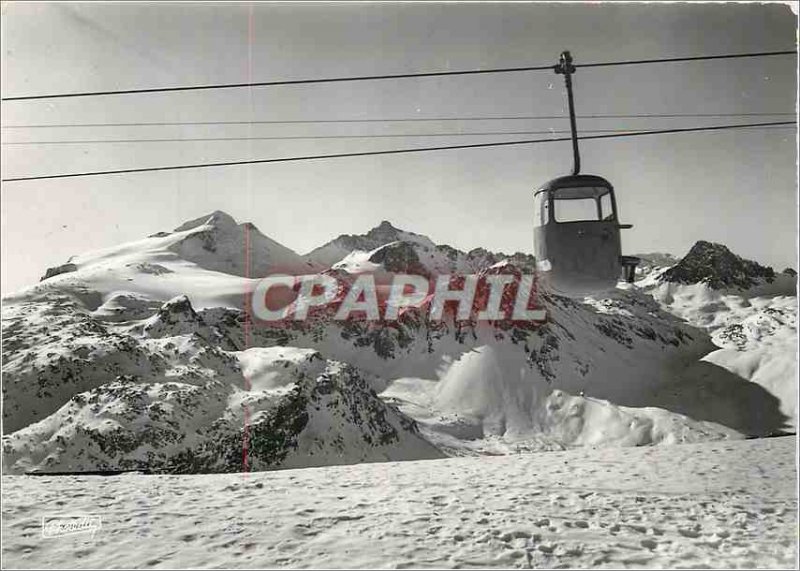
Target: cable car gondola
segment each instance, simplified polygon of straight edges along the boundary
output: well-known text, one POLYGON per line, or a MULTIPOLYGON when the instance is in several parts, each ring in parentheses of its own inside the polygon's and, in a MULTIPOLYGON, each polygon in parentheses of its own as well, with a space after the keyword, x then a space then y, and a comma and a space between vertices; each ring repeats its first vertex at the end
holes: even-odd
POLYGON ((627 282, 632 282, 639 258, 621 255, 620 229, 632 228, 631 224, 620 224, 613 185, 604 178, 594 175, 580 174, 580 160, 572 89, 571 74, 575 71, 570 53, 565 50, 554 70, 565 77, 569 108, 574 158, 573 174, 551 180, 537 190, 534 195, 534 239, 538 273, 542 284, 554 292, 569 295, 584 295, 601 292, 615 287, 624 268, 627 282))

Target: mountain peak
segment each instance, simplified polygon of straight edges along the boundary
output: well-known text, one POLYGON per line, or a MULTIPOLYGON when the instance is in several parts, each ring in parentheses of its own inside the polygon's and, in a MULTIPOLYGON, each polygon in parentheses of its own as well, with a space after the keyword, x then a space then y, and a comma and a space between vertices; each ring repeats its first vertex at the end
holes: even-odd
POLYGON ((434 243, 428 236, 395 227, 389 220, 382 220, 378 225, 369 230, 366 234, 356 235, 344 234, 306 254, 303 258, 314 263, 327 267, 336 267, 355 251, 374 254, 376 249, 401 241, 405 246, 392 245, 390 249, 393 253, 392 260, 396 252, 402 251, 407 253, 411 249, 415 251, 415 256, 421 265, 434 273, 451 272, 469 272, 488 267, 505 258, 509 258, 516 264, 526 268, 533 267, 533 256, 521 253, 510 256, 500 253, 494 253, 482 248, 476 248, 467 253, 448 245, 434 243))
POLYGON ((186 222, 174 230, 176 232, 186 231, 204 225, 208 225, 220 228, 225 228, 234 227, 237 225, 236 220, 230 215, 220 210, 216 210, 211 213, 186 222))
POLYGON ((395 227, 387 220, 383 220, 380 224, 367 232, 366 236, 373 239, 392 238, 392 239, 396 237, 401 233, 405 232, 395 227))
POLYGON ((731 252, 725 245, 701 240, 695 243, 685 257, 673 267, 664 272, 660 278, 661 281, 687 284, 704 283, 713 289, 720 289, 728 287, 747 289, 757 284, 759 280, 764 279, 770 284, 773 280, 776 272, 770 267, 762 266, 756 262, 744 259, 731 252))
POLYGON ((191 333, 202 324, 202 320, 195 311, 187 295, 179 295, 164 303, 155 314, 145 322, 144 332, 153 337, 162 337, 179 334, 191 333))
POLYGON ((187 222, 176 228, 175 233, 186 232, 181 238, 168 247, 183 259, 192 262, 206 269, 244 277, 262 277, 270 273, 280 272, 287 273, 306 273, 314 270, 314 265, 305 261, 293 251, 265 235, 249 222, 238 224, 232 216, 220 210, 216 210, 211 213, 187 222))

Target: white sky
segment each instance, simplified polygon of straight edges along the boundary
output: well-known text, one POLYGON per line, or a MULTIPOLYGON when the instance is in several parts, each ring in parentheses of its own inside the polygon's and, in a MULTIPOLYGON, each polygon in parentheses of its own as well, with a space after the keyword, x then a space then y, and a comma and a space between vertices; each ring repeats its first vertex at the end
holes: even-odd
MULTIPOLYGON (((13 2, 3 4, 2 96, 241 82, 287 79, 554 64, 562 50, 571 49, 576 63, 792 49, 796 41, 797 19, 786 5, 442 4, 86 4, 13 2)), ((362 233, 383 220, 465 250, 480 246, 500 251, 532 251, 532 190, 536 185, 567 172, 572 162, 569 142, 540 145, 42 181, 4 183, 2 190, 2 292, 7 293, 38 280, 47 267, 65 262, 70 255, 144 237, 216 209, 255 223, 264 233, 302 254, 342 233, 362 233)), ((604 175, 616 186, 622 221, 636 225, 623 236, 624 252, 666 251, 682 256, 698 238, 727 244, 735 253, 781 268, 795 264, 797 222, 796 131, 783 129, 666 136, 582 143, 583 172, 604 175)), ((542 72, 3 103, 3 125, 110 122, 217 121, 488 116, 560 114, 565 108, 561 76, 542 72)), ((795 112, 797 57, 783 57, 579 70, 575 78, 577 112, 586 114, 795 112)), ((532 138, 494 135, 469 137, 293 140, 3 146, 2 177, 532 138)), ((362 134, 567 129, 567 120, 542 121, 121 127, 50 129, 3 129, 3 141, 362 134)), ((648 128, 787 119, 788 118, 654 119, 579 120, 579 129, 648 128)))

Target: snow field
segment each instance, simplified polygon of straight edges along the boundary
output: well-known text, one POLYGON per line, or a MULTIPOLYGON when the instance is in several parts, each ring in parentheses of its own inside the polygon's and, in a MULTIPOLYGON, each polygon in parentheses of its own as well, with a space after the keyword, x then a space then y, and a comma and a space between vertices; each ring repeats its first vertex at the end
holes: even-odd
POLYGON ((512 568, 549 567, 647 568, 684 567, 742 568, 753 567, 794 568, 797 555, 795 437, 688 444, 681 446, 629 448, 585 448, 537 454, 356 465, 259 473, 193 476, 39 477, 5 476, 3 535, 6 566, 20 568, 51 566, 86 568, 98 567, 199 568, 229 567, 360 568, 457 567, 512 568), (100 514, 103 526, 94 536, 80 535, 47 539, 41 538, 41 517, 59 514, 100 514))

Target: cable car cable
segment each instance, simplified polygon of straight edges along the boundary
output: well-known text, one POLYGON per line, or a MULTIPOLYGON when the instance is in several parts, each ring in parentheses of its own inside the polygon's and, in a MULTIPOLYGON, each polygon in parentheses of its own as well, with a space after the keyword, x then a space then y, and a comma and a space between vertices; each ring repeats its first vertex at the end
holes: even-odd
MULTIPOLYGON (((281 124, 355 123, 431 122, 465 121, 543 120, 564 119, 568 115, 530 115, 532 116, 458 117, 407 118, 401 118, 333 119, 287 120, 229 121, 146 122, 114 123, 29 124, 15 125, 3 125, 1 129, 44 128, 74 128, 172 126, 281 124)), ((578 119, 656 118, 711 118, 734 117, 775 116, 797 116, 796 112, 754 112, 750 113, 658 113, 626 114, 599 114, 577 115, 578 119)))
MULTIPOLYGON (((554 65, 542 65, 521 67, 415 73, 300 79, 242 83, 187 86, 101 91, 2 97, 1 101, 22 101, 99 96, 128 95, 240 88, 267 87, 346 82, 453 76, 504 73, 543 71, 554 71, 554 65)), ((653 59, 590 63, 574 66, 578 68, 603 67, 710 60, 797 55, 797 50, 783 50, 761 52, 653 59)))
POLYGON ((704 56, 683 57, 635 60, 611 62, 580 64, 575 65, 576 68, 584 68, 601 67, 663 63, 685 62, 707 60, 734 59, 739 58, 764 57, 782 55, 797 54, 796 50, 787 50, 783 51, 761 52, 704 56))
MULTIPOLYGON (((208 163, 109 170, 62 174, 4 178, 1 182, 16 182, 38 180, 108 175, 178 170, 286 162, 293 162, 352 157, 415 153, 437 151, 506 146, 571 141, 571 137, 467 144, 461 145, 370 151, 317 155, 208 163)), ((733 129, 787 125, 797 125, 794 121, 775 122, 686 128, 679 128, 610 134, 590 135, 578 137, 583 140, 621 138, 679 133, 728 130, 733 129)))
MULTIPOLYGON (((508 135, 512 136, 542 134, 557 134, 570 133, 570 130, 537 130, 535 131, 499 131, 477 132, 425 133, 381 134, 353 135, 316 135, 282 136, 230 137, 167 138, 145 139, 93 139, 71 140, 37 141, 24 141, 2 142, 3 146, 51 145, 74 144, 110 144, 155 143, 208 142, 239 141, 284 140, 315 140, 338 139, 368 139, 418 137, 451 137, 474 136, 497 136, 508 135)), ((584 133, 628 133, 633 129, 586 129, 584 133)), ((786 128, 791 125, 773 125, 773 126, 752 127, 758 129, 786 128)))

